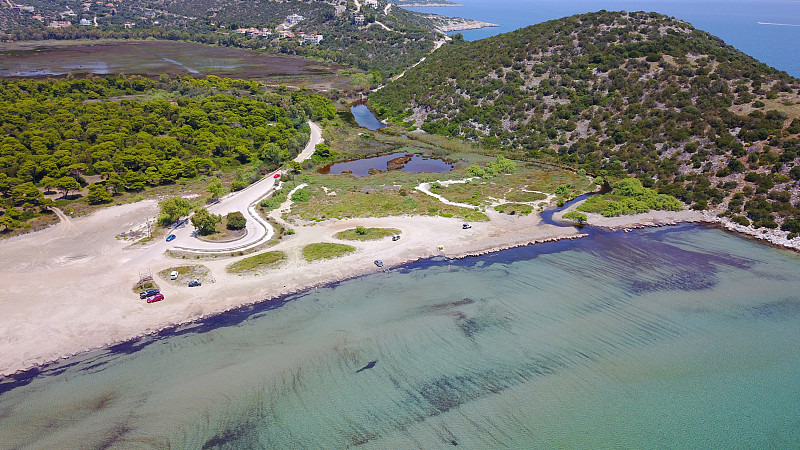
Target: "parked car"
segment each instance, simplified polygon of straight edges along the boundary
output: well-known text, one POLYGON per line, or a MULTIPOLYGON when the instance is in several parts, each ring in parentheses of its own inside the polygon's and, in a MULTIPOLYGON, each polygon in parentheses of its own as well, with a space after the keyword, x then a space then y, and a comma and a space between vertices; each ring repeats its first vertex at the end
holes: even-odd
POLYGON ((160 293, 160 289, 151 288, 150 289, 146 289, 145 291, 140 292, 140 299, 145 299, 150 296, 160 293))
POLYGON ((392 241, 396 241, 400 239, 400 235, 398 234, 396 234, 392 236, 392 241))
POLYGON ((377 267, 383 267, 383 262, 380 260, 375 260, 374 263, 377 267))
POLYGON ((170 276, 170 280, 175 280, 177 279, 179 275, 178 271, 172 270, 169 275, 170 276))
POLYGON ((276 179, 281 178, 281 174, 279 173, 277 173, 272 177, 276 179))
POLYGON ((462 225, 462 229, 470 229, 471 227, 472 226, 468 223, 465 223, 462 225))
POLYGON ((164 299, 164 298, 163 294, 159 293, 152 296, 147 297, 147 303, 151 303, 160 301, 164 299))
POLYGON ((189 280, 188 287, 194 287, 201 286, 201 282, 200 281, 195 279, 190 281, 189 280))
POLYGON ((166 238, 166 242, 170 242, 176 238, 177 237, 173 234, 171 234, 166 238))

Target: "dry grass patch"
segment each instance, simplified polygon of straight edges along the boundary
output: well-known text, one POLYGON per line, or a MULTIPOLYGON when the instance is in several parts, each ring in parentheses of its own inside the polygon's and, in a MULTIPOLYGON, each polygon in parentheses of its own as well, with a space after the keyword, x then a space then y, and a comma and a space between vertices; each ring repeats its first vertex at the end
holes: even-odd
POLYGON ((177 284, 184 284, 192 280, 197 279, 203 282, 210 271, 205 265, 188 265, 186 266, 180 266, 168 268, 158 272, 158 274, 163 280, 177 284), (178 275, 177 279, 173 280, 170 279, 170 273, 173 271, 177 271, 178 275))
POLYGON ((371 228, 357 227, 355 228, 342 231, 336 234, 336 239, 366 241, 382 239, 383 238, 401 233, 400 230, 387 228, 371 228))

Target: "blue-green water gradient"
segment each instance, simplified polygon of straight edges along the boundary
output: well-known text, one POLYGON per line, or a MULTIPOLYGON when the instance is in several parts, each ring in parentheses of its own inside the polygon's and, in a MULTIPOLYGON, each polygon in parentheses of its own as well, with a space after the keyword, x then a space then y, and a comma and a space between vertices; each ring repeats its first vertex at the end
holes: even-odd
POLYGON ((800 296, 800 257, 711 229, 692 225, 621 233, 596 232, 586 239, 537 245, 459 261, 428 260, 385 274, 376 274, 219 317, 103 351, 97 351, 46 367, 39 375, 16 383, 7 379, 0 386, 0 447, 77 448, 340 448, 356 446, 371 448, 644 448, 796 448, 800 446, 800 296))

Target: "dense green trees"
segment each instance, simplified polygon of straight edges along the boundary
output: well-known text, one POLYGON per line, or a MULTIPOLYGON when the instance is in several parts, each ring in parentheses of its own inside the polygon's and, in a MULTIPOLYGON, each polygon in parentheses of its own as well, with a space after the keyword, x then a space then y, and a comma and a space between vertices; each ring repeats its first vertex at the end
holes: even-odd
MULTIPOLYGON (((86 200, 92 204, 108 203, 114 195, 123 191, 141 191, 150 186, 169 184, 219 170, 231 170, 244 165, 259 166, 269 170, 292 158, 305 144, 309 135, 307 120, 333 118, 336 110, 326 98, 304 92, 280 93, 264 92, 258 83, 210 76, 203 79, 162 77, 159 81, 136 77, 110 76, 99 78, 48 80, 0 80, 0 175, 0 217, 4 217, 9 209, 22 207, 27 212, 48 207, 42 192, 58 189, 65 198, 87 186, 85 176, 99 175, 100 181, 90 186, 86 200), (179 94, 184 90, 192 96, 179 94)), ((35 211, 22 217, 4 221, 5 228, 13 228, 35 215, 35 211)), ((220 183, 212 183, 212 196, 222 195, 220 183)))

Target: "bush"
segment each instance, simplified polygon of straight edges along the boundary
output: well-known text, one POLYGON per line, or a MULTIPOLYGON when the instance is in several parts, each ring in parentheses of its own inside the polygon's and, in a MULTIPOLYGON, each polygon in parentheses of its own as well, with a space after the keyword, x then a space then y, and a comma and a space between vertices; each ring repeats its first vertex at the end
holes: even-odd
POLYGON ((582 224, 587 222, 587 216, 584 214, 576 211, 572 211, 567 213, 562 216, 565 219, 571 220, 579 224, 582 224))
POLYGON ((244 189, 247 185, 247 183, 243 181, 239 180, 234 180, 236 181, 233 181, 231 186, 231 190, 235 192, 244 189))
POLYGON ((486 174, 485 170, 479 166, 475 165, 470 165, 472 166, 467 167, 466 171, 470 177, 484 177, 486 174))
POLYGON ((231 212, 226 215, 226 228, 230 230, 239 230, 245 228, 247 220, 246 219, 241 212, 235 211, 236 212, 231 212))
POLYGON ((294 202, 308 202, 311 196, 309 191, 306 189, 299 189, 292 194, 291 199, 294 202))
POLYGON ((736 223, 743 226, 749 226, 751 222, 750 221, 747 217, 741 216, 733 216, 732 215, 731 220, 736 223))

